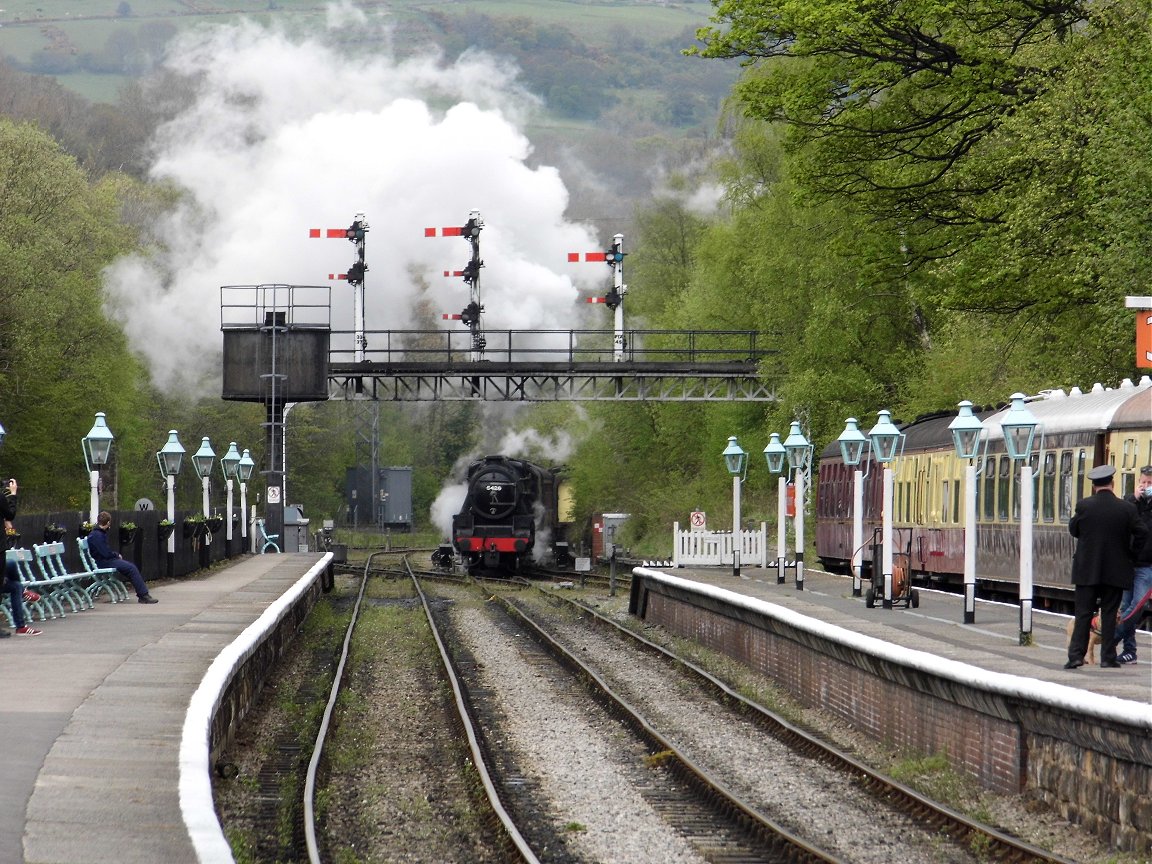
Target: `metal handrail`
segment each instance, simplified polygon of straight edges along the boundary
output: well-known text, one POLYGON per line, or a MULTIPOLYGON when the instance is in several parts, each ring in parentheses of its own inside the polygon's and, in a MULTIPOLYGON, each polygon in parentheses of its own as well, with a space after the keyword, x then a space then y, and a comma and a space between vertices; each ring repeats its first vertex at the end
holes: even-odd
MULTIPOLYGON (((749 330, 625 330, 625 360, 699 362, 754 362, 777 354, 779 349, 759 347, 758 342, 763 334, 749 330)), ((489 330, 485 331, 486 340, 485 359, 494 362, 591 362, 613 359, 613 331, 586 329, 562 330, 489 330)), ((469 331, 443 330, 384 330, 366 332, 365 360, 378 363, 411 362, 465 362, 471 359, 474 348, 469 331)), ((332 363, 352 362, 355 354, 352 331, 333 331, 331 340, 342 344, 330 350, 329 358, 332 363)))

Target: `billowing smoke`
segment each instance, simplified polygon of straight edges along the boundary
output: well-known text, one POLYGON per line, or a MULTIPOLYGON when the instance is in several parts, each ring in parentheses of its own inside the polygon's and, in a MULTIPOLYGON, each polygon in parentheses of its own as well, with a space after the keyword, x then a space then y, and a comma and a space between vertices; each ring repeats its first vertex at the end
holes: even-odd
POLYGON ((522 430, 508 430, 500 441, 497 452, 501 455, 525 459, 539 463, 546 463, 544 467, 559 464, 568 459, 575 447, 575 441, 566 431, 559 430, 550 436, 530 428, 522 430))
MULTIPOLYGON (((250 22, 193 31, 174 42, 168 65, 196 82, 196 97, 187 111, 158 131, 151 175, 182 190, 180 204, 155 227, 159 252, 120 259, 106 274, 111 304, 162 386, 218 385, 221 342, 218 288, 223 285, 275 283, 325 285, 330 273, 345 273, 354 260, 354 247, 344 239, 308 239, 308 228, 346 227, 361 210, 371 224, 366 245, 366 328, 372 330, 412 328, 420 301, 440 326, 439 312, 456 313, 469 301, 466 284, 441 272, 461 269, 472 253, 469 243, 457 237, 425 239, 424 227, 461 226, 477 208, 487 225, 480 238, 485 328, 569 329, 578 311, 576 279, 602 290, 605 275, 601 268, 567 265, 566 253, 602 248, 589 227, 565 221, 568 193, 555 167, 529 167, 531 144, 521 129, 538 105, 518 84, 514 67, 498 59, 471 52, 450 65, 433 54, 401 61, 376 51, 355 56, 324 44, 325 34, 302 39, 250 22)), ((352 292, 345 281, 332 281, 332 325, 335 331, 352 331, 352 292)), ((329 11, 331 30, 363 21, 347 5, 329 11)))
POLYGON ((467 494, 467 483, 459 483, 445 486, 438 494, 431 507, 431 515, 432 521, 444 538, 452 538, 452 522, 454 515, 460 512, 467 494))

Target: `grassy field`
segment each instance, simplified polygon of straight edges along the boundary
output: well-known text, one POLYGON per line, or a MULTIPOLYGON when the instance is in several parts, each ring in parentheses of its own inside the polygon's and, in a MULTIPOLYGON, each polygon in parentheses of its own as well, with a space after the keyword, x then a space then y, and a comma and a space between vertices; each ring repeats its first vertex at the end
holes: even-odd
MULTIPOLYGON (((0 8, 0 52, 26 61, 34 52, 53 47, 53 28, 60 28, 79 51, 94 50, 104 43, 110 31, 120 28, 136 29, 149 22, 166 21, 178 27, 209 21, 228 21, 240 14, 264 20, 274 17, 322 16, 324 5, 313 0, 276 0, 276 9, 270 11, 268 0, 208 0, 186 4, 170 0, 130 0, 128 16, 117 16, 117 0, 9 0, 0 8)), ((707 2, 690 2, 665 5, 641 0, 595 3, 566 0, 462 0, 434 2, 427 0, 397 0, 355 3, 370 12, 410 16, 433 12, 455 16, 470 12, 501 17, 526 17, 542 23, 564 26, 589 41, 602 42, 621 31, 651 39, 673 38, 688 28, 705 24, 712 5, 707 2)))

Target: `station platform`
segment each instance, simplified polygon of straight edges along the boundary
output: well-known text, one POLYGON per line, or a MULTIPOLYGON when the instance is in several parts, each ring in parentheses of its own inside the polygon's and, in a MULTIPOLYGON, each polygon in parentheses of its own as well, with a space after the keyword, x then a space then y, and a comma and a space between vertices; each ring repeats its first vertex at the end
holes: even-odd
MULTIPOLYGON (((330 555, 301 553, 250 556, 222 569, 167 583, 150 583, 157 605, 97 601, 96 608, 35 624, 44 634, 34 637, 13 636, 0 642, 0 726, 4 731, 4 781, 0 786, 0 862, 7 864, 146 864, 205 861, 186 823, 188 796, 188 767, 207 769, 206 747, 202 759, 188 757, 186 719, 210 671, 221 669, 217 658, 241 655, 269 615, 291 592, 316 579, 330 555)), ((206 769, 193 785, 211 791, 206 769)))
POLYGON ((918 587, 920 608, 904 608, 902 604, 884 610, 878 600, 874 608, 866 608, 863 597, 852 597, 852 578, 806 568, 803 591, 797 590, 792 569, 785 583, 778 584, 775 569, 743 568, 738 579, 729 568, 655 568, 672 576, 707 584, 782 606, 803 615, 896 645, 967 664, 988 671, 1027 678, 1152 706, 1152 632, 1137 630, 1139 662, 1109 670, 1091 664, 1072 671, 1062 669, 1067 659, 1067 626, 1071 617, 1037 610, 1033 614, 1033 645, 1020 646, 1019 606, 976 600, 975 623, 963 624, 963 598, 956 594, 918 587))

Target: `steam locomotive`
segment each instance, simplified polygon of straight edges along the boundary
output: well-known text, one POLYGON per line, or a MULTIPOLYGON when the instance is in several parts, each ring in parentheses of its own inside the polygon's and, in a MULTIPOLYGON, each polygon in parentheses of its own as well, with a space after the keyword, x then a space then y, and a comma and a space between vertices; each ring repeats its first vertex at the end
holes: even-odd
MULTIPOLYGON (((1116 469, 1116 494, 1132 494, 1141 467, 1152 463, 1152 380, 1146 376, 1136 383, 1127 380, 1115 389, 1096 385, 1088 392, 1052 390, 1029 400, 1028 407, 1039 423, 1030 459, 1034 489, 1033 542, 1035 595, 1040 602, 1062 599, 1070 586, 1070 564, 1075 545, 1067 526, 1077 500, 1092 493, 1086 473, 1094 466, 1111 463, 1116 469)), ((956 457, 949 426, 956 412, 921 418, 903 427, 903 454, 894 461, 893 548, 912 577, 952 587, 962 584, 964 559, 963 495, 965 462, 956 457)), ((982 597, 1013 599, 1018 595, 1020 540, 1019 469, 1007 455, 1001 423, 1006 410, 980 410, 986 438, 977 462, 977 574, 982 597)), ((844 464, 836 440, 821 453, 816 500, 816 552, 825 568, 846 570, 853 555, 853 469, 844 464)), ((876 537, 881 523, 882 465, 867 457, 859 467, 864 473, 864 563, 869 569, 878 550, 876 537)))
POLYGON ((467 472, 467 493, 461 509, 452 520, 452 539, 455 549, 470 569, 509 572, 518 572, 525 564, 550 562, 560 554, 566 554, 566 525, 559 521, 559 469, 542 467, 526 461, 502 456, 489 456, 471 463, 467 472))

